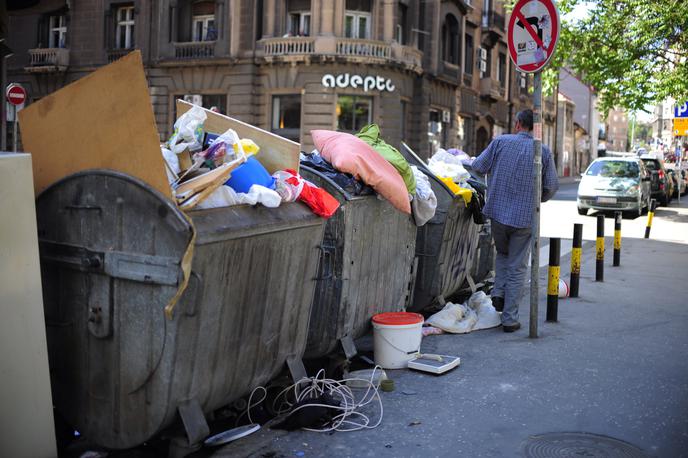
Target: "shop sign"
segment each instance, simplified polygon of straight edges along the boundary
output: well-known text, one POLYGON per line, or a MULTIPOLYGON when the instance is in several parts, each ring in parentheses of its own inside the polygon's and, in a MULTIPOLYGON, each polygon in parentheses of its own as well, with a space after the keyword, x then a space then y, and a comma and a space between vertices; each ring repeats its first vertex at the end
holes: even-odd
POLYGON ((386 79, 380 76, 371 76, 351 75, 348 73, 336 75, 326 74, 322 77, 322 85, 327 88, 333 88, 337 87, 342 89, 350 87, 355 89, 357 88, 361 88, 366 92, 370 90, 387 91, 392 92, 395 90, 395 86, 390 79, 386 79))

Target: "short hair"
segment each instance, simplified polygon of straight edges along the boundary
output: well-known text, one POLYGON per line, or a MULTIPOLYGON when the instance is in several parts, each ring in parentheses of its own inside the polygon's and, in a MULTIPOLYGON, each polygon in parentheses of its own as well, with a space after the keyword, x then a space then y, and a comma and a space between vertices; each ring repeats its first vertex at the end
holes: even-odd
POLYGON ((533 111, 529 109, 525 110, 519 111, 516 115, 516 120, 520 123, 521 127, 527 130, 533 130, 533 117, 534 119, 533 111))

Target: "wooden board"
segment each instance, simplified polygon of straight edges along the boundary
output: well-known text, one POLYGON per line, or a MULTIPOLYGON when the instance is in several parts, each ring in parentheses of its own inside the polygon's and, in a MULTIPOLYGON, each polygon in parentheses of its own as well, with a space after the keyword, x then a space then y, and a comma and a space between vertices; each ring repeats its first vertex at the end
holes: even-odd
MULTIPOLYGON (((279 170, 290 169, 299 171, 299 162, 300 144, 254 126, 210 110, 204 109, 207 115, 204 127, 205 132, 220 134, 231 128, 242 138, 251 138, 260 148, 260 152, 254 157, 272 174, 279 170)), ((177 99, 177 116, 179 117, 195 105, 177 99)))
POLYGON ((159 138, 150 99, 140 51, 135 51, 113 63, 101 68, 87 76, 32 104, 18 113, 24 149, 33 156, 34 188, 37 194, 56 181, 68 175, 87 169, 102 168, 120 171, 141 179, 168 197, 172 197, 159 144, 159 138))

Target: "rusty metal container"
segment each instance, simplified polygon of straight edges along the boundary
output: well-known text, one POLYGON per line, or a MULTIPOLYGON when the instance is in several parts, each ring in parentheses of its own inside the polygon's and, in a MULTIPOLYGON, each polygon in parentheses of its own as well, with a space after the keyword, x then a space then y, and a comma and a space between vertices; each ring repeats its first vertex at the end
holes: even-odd
POLYGON ((414 279, 416 228, 410 216, 400 212, 385 200, 379 199, 376 195, 354 196, 347 192, 323 174, 302 164, 300 170, 304 178, 325 189, 339 201, 341 206, 337 213, 326 222, 323 241, 321 246, 316 288, 310 322, 306 358, 313 358, 323 356, 333 351, 341 340, 350 341, 361 336, 369 329, 372 316, 378 313, 404 310, 411 299, 414 279))
POLYGON ((206 414, 236 399, 277 375, 289 360, 301 358, 305 349, 318 260, 317 249, 323 237, 324 221, 300 203, 285 204, 276 209, 243 206, 191 211, 188 220, 169 199, 136 178, 114 171, 97 170, 74 174, 50 186, 36 200, 53 399, 60 414, 86 437, 104 447, 123 449, 141 444, 171 424, 179 413, 195 409, 206 414), (192 238, 193 226, 196 234, 190 280, 170 319, 165 318, 164 308, 177 291, 182 278, 181 261, 192 238))

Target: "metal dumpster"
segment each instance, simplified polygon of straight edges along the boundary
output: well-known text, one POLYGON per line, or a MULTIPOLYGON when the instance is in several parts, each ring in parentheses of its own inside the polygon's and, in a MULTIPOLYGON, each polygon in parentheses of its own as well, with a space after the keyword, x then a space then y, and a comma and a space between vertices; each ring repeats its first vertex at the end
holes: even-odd
MULTIPOLYGON (((327 177, 313 169, 301 164, 301 173, 304 178, 325 189, 339 201, 341 206, 337 213, 326 222, 323 241, 321 246, 316 288, 310 322, 306 358, 322 357, 334 350, 340 340, 344 339, 351 344, 351 340, 361 336, 369 329, 372 316, 378 313, 404 310, 410 299, 414 277, 415 227, 409 215, 403 214, 375 195, 357 196, 351 195, 327 177)), ((348 343, 345 352, 352 347, 348 343)))
POLYGON ((469 272, 473 277, 477 270, 478 260, 477 260, 480 226, 473 222, 471 213, 466 206, 462 197, 456 195, 430 171, 424 161, 417 156, 406 144, 402 143, 400 151, 408 162, 428 175, 431 186, 437 198, 437 209, 434 217, 423 226, 417 228, 416 251, 418 265, 413 300, 408 310, 418 311, 427 307, 440 298, 445 298, 460 290, 466 282, 469 272))
POLYGON ((324 221, 299 202, 274 208, 241 206, 189 212, 196 233, 190 281, 169 320, 162 310, 175 294, 182 275, 179 264, 193 235, 192 225, 170 200, 140 180, 118 172, 99 170, 74 174, 47 188, 36 201, 51 374, 54 402, 66 420, 94 443, 119 450, 140 444, 172 423, 179 410, 189 434, 188 416, 209 412, 232 401, 276 376, 289 358, 301 359, 305 348, 318 259, 317 248, 323 236, 324 221))

